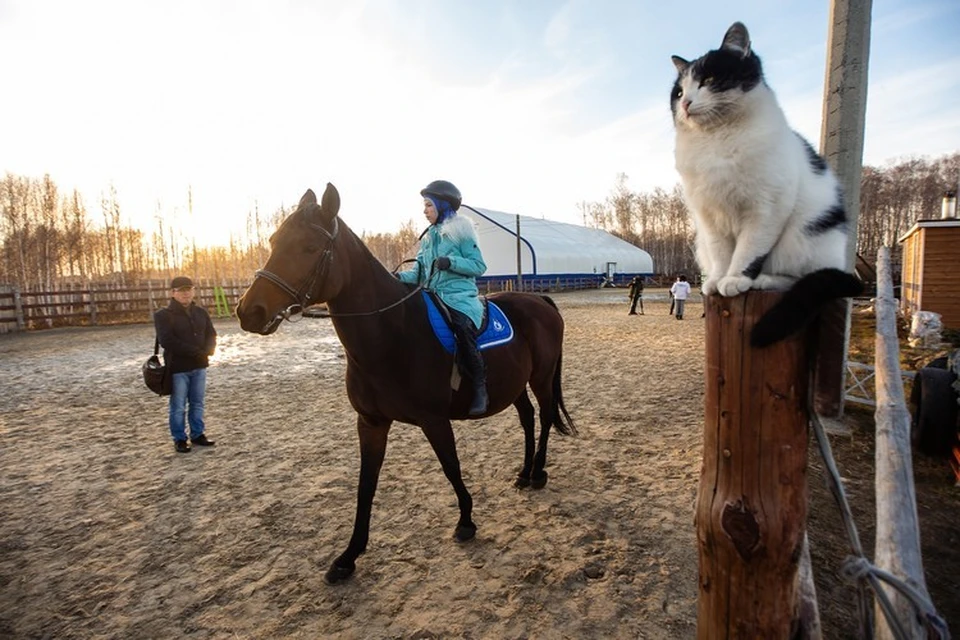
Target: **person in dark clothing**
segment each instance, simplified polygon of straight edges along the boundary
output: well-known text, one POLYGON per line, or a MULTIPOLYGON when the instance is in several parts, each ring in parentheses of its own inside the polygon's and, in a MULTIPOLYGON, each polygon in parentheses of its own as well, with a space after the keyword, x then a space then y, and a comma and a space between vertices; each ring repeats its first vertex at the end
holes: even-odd
POLYGON ((637 315, 636 309, 639 301, 640 309, 640 315, 644 315, 642 299, 642 295, 644 287, 642 276, 635 276, 631 281, 629 287, 629 294, 631 298, 631 307, 628 315, 637 315))
POLYGON ((163 354, 168 373, 172 376, 172 389, 169 401, 169 426, 177 453, 186 453, 190 451, 190 443, 197 446, 214 446, 214 441, 205 437, 204 404, 208 360, 215 352, 217 334, 208 313, 193 302, 195 292, 192 280, 184 276, 177 276, 171 281, 172 297, 168 306, 157 311, 154 318, 158 340, 163 349, 163 354), (186 430, 189 423, 189 444, 186 430))

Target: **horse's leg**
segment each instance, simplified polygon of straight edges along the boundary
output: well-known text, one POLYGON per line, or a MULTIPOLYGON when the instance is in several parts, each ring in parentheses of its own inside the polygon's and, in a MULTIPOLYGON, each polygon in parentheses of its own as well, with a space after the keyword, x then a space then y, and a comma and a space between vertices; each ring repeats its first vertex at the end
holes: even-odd
POLYGON ((420 425, 439 460, 445 475, 452 485, 457 496, 460 513, 460 517, 453 536, 459 543, 472 539, 476 532, 476 526, 471 519, 473 501, 462 479, 460 464, 457 454, 454 436, 449 420, 439 420, 426 424, 420 425))
POLYGON ((336 558, 325 576, 327 583, 334 584, 347 578, 355 571, 355 559, 365 552, 368 540, 372 505, 380 471, 385 455, 387 439, 391 420, 378 420, 358 415, 358 431, 360 446, 361 460, 356 512, 353 534, 346 550, 336 558))
POLYGON ((555 420, 558 410, 558 402, 554 387, 554 374, 547 375, 542 370, 534 375, 530 382, 530 387, 536 397, 539 408, 540 434, 530 476, 531 487, 535 489, 542 489, 547 484, 548 474, 544 469, 546 464, 547 446, 550 430, 555 420))
POLYGON ((515 400, 514 405, 518 413, 519 419, 524 432, 524 462, 515 482, 515 487, 522 488, 530 486, 530 476, 534 462, 535 444, 534 430, 535 424, 535 410, 525 387, 520 396, 515 400))
POLYGON ((535 489, 541 489, 546 485, 548 477, 548 473, 544 470, 546 462, 547 443, 551 427, 553 423, 556 409, 554 406, 553 396, 551 394, 549 402, 541 402, 539 414, 540 420, 540 435, 530 478, 531 487, 535 489))

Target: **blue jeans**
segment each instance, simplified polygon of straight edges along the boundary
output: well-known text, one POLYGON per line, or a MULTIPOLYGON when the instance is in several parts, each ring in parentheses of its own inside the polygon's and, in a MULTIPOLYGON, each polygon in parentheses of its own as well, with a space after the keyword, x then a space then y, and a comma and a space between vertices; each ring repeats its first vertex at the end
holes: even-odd
POLYGON ((191 440, 197 438, 204 433, 204 402, 206 379, 206 368, 199 368, 191 371, 172 374, 172 390, 169 402, 169 424, 171 435, 175 441, 187 439, 185 427, 189 423, 191 440), (187 403, 190 407, 187 412, 187 403))

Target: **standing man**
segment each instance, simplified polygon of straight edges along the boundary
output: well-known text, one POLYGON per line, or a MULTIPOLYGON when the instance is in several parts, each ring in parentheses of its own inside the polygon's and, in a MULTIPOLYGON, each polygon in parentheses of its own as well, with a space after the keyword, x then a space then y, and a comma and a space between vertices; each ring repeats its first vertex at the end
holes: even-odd
POLYGON ((154 319, 158 339, 163 348, 164 361, 172 380, 172 389, 169 401, 169 426, 177 453, 188 453, 191 449, 190 443, 197 446, 213 446, 215 442, 205 437, 204 404, 208 358, 215 353, 217 335, 209 315, 204 309, 196 305, 193 300, 195 293, 193 282, 189 277, 177 276, 171 282, 172 297, 167 307, 156 312, 154 319), (188 444, 186 429, 188 423, 190 442, 188 444))
POLYGON ((637 275, 631 280, 629 292, 632 302, 630 310, 628 315, 637 315, 636 310, 639 301, 640 306, 640 315, 644 315, 642 299, 642 295, 644 287, 642 276, 637 275))
POLYGON ((672 286, 670 291, 675 302, 676 320, 683 320, 684 307, 691 290, 690 286, 685 275, 681 274, 672 286))

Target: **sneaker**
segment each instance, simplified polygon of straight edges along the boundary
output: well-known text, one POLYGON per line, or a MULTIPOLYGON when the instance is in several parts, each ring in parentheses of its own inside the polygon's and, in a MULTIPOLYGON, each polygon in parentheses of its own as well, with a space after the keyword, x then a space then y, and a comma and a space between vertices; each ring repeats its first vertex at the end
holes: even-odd
POLYGON ((207 438, 203 433, 199 437, 191 439, 192 444, 196 446, 215 446, 215 441, 207 439, 207 438))
POLYGON ((186 440, 175 440, 175 450, 179 453, 186 453, 190 452, 191 448, 186 440))

